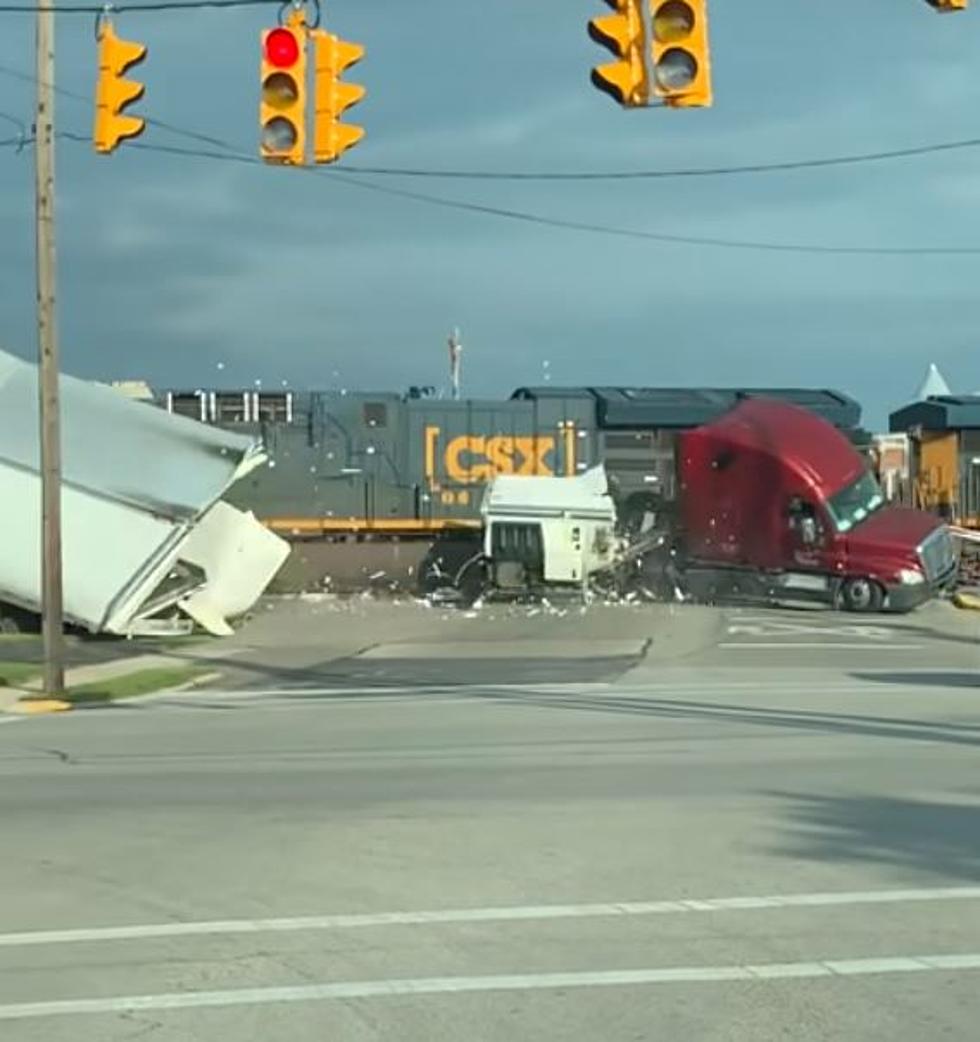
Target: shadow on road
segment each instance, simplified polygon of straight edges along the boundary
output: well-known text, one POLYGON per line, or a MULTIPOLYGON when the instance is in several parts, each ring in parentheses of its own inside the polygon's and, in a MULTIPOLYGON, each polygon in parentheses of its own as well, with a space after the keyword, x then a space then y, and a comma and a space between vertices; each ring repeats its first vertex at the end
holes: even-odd
POLYGON ((515 655, 508 646, 509 655, 483 658, 367 659, 356 654, 334 657, 300 666, 271 665, 240 657, 195 651, 159 650, 156 654, 229 674, 236 690, 271 688, 290 689, 364 686, 368 688, 435 685, 449 687, 480 685, 608 682, 617 679, 642 661, 643 654, 568 659, 538 658, 515 655))
POLYGON ((783 793, 770 793, 775 797, 788 802, 785 842, 773 851, 779 855, 810 860, 875 863, 975 881, 980 880, 980 805, 908 799, 884 796, 853 797, 783 793))
POLYGON ((565 710, 602 713, 623 713, 640 716, 736 723, 798 731, 810 731, 828 734, 841 734, 971 746, 980 746, 980 725, 946 723, 914 719, 828 712, 763 708, 741 705, 623 696, 555 695, 544 693, 505 691, 479 688, 472 691, 472 697, 500 699, 515 704, 565 710))

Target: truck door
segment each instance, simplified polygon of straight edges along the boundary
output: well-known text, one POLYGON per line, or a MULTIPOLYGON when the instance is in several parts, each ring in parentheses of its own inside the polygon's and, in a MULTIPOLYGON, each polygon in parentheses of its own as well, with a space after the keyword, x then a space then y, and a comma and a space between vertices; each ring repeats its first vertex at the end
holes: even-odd
POLYGON ((789 498, 786 506, 783 542, 784 552, 783 567, 787 570, 825 572, 832 567, 830 559, 830 538, 829 525, 816 504, 802 496, 794 495, 789 498))

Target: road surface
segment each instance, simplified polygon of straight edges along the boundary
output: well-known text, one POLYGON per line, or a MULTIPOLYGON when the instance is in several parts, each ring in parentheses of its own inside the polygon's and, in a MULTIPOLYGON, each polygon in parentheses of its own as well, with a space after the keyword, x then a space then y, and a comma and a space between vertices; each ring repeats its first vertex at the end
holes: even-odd
POLYGON ((904 619, 858 619, 820 612, 664 608, 446 619, 371 608, 352 618, 306 602, 268 613, 225 652, 228 676, 219 689, 62 716, 0 723, 0 1035, 6 1042, 78 1040, 388 1040, 637 1039, 772 1040, 975 1039, 980 965, 980 691, 975 623, 943 605, 904 619))

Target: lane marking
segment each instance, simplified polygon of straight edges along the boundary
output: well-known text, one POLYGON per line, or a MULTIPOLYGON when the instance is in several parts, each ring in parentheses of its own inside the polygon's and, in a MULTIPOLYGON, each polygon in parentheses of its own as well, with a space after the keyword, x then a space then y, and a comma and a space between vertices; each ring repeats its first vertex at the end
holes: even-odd
MULTIPOLYGON (((731 618, 737 621, 767 623, 791 621, 796 618, 819 621, 824 619, 829 627, 838 624, 842 613, 820 609, 805 609, 788 613, 775 608, 768 614, 762 613, 754 614, 735 609, 729 613, 731 618)), ((855 625, 863 625, 859 622, 848 624, 855 625)), ((876 625, 876 623, 867 623, 867 625, 876 625)))
POLYGON ((863 891, 819 892, 780 895, 554 905, 505 906, 378 913, 355 913, 283 918, 214 920, 21 932, 0 934, 0 947, 143 939, 161 937, 313 930, 328 930, 405 925, 659 915, 693 912, 699 913, 775 909, 980 899, 980 886, 863 891))
POLYGON ((845 650, 877 651, 886 650, 920 650, 924 646, 919 644, 863 643, 826 642, 821 641, 803 642, 771 642, 753 641, 751 642, 723 642, 716 644, 718 648, 733 649, 749 648, 772 649, 822 649, 845 650))
POLYGON ((810 626, 797 624, 769 623, 748 624, 744 623, 728 624, 727 631, 730 635, 765 636, 774 637, 782 635, 808 635, 815 636, 826 635, 840 637, 859 637, 871 640, 889 641, 893 635, 893 630, 885 627, 865 625, 810 626))
POLYGON ((432 994, 566 989, 570 988, 712 983, 882 975, 901 973, 950 972, 980 969, 980 953, 938 954, 798 962, 662 968, 651 969, 368 980, 320 984, 60 1000, 0 1005, 0 1021, 57 1016, 319 1001, 335 999, 370 998, 432 994))

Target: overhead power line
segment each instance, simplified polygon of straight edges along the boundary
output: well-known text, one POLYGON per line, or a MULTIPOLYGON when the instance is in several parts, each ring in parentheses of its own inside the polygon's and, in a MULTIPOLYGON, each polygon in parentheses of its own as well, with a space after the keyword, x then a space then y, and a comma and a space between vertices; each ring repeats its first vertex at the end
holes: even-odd
MULTIPOLYGON (((672 245, 815 255, 887 256, 945 256, 980 255, 980 246, 901 246, 887 247, 790 243, 708 236, 691 236, 551 217, 529 211, 447 198, 413 190, 374 183, 330 167, 299 167, 302 172, 326 177, 363 190, 447 209, 559 229, 672 245)), ((126 147, 181 156, 237 163, 253 166, 267 166, 260 158, 229 142, 159 120, 147 118, 146 123, 185 138, 213 146, 207 149, 170 146, 141 141, 129 142, 126 147)), ((33 76, 0 64, 0 72, 33 83, 33 76)), ((89 135, 61 132, 59 137, 78 142, 91 143, 89 135)), ((89 102, 89 98, 59 86, 57 92, 73 99, 89 102)), ((11 139, 7 144, 23 144, 20 139, 11 139)))
MULTIPOLYGON (((226 149, 233 148, 220 140, 211 136, 177 126, 166 121, 150 117, 143 117, 147 126, 152 126, 184 138, 226 149)), ((33 85, 38 81, 34 75, 4 64, 0 62, 0 74, 8 76, 33 85)), ((93 101, 92 97, 55 84, 53 88, 57 95, 91 106, 93 101)))
MULTIPOLYGON (((317 175, 368 191, 449 209, 552 228, 672 245, 816 255, 894 256, 933 256, 980 255, 980 246, 906 246, 884 247, 827 245, 788 243, 706 236, 693 236, 613 226, 547 216, 527 211, 453 199, 368 182, 331 169, 319 167, 302 167, 296 169, 310 175, 317 175)), ((221 151, 160 145, 140 141, 128 143, 127 147, 146 151, 265 167, 261 159, 224 142, 221 151)), ((89 143, 88 135, 66 133, 61 136, 73 141, 89 143)))
MULTIPOLYGON (((980 148, 980 138, 966 138, 886 150, 761 163, 662 169, 597 171, 492 171, 382 166, 345 165, 344 169, 352 174, 437 179, 558 182, 675 179, 761 174, 870 164, 980 148)), ((188 130, 151 117, 145 117, 146 123, 180 136, 227 149, 232 147, 214 137, 188 130)), ((169 6, 209 6, 212 2, 230 6, 245 3, 252 5, 271 2, 276 0, 200 0, 200 4, 174 3, 169 6)), ((0 63, 0 73, 31 83, 35 83, 35 76, 0 63)), ((91 97, 57 86, 56 93, 91 105, 91 97)))
MULTIPOLYGON (((151 0, 147 3, 125 4, 113 4, 110 9, 111 13, 131 13, 212 8, 232 8, 270 5, 275 4, 282 5, 282 0, 183 0, 151 0)), ((100 15, 106 13, 106 4, 94 5, 55 4, 50 8, 54 13, 67 15, 74 14, 100 15)), ((0 3, 0 13, 23 14, 35 14, 37 9, 34 4, 20 4, 0 3)))
POLYGON ((597 171, 478 171, 350 165, 344 168, 358 174, 472 180, 535 181, 595 181, 695 178, 769 173, 876 163, 980 147, 980 138, 969 138, 890 150, 794 160, 736 165, 664 169, 597 171))
POLYGON ((525 211, 448 199, 417 192, 378 185, 331 171, 323 171, 333 178, 364 189, 453 209, 551 227, 667 244, 710 247, 729 249, 808 254, 859 255, 969 255, 980 254, 980 247, 892 247, 826 246, 682 235, 611 226, 544 216, 525 211))

